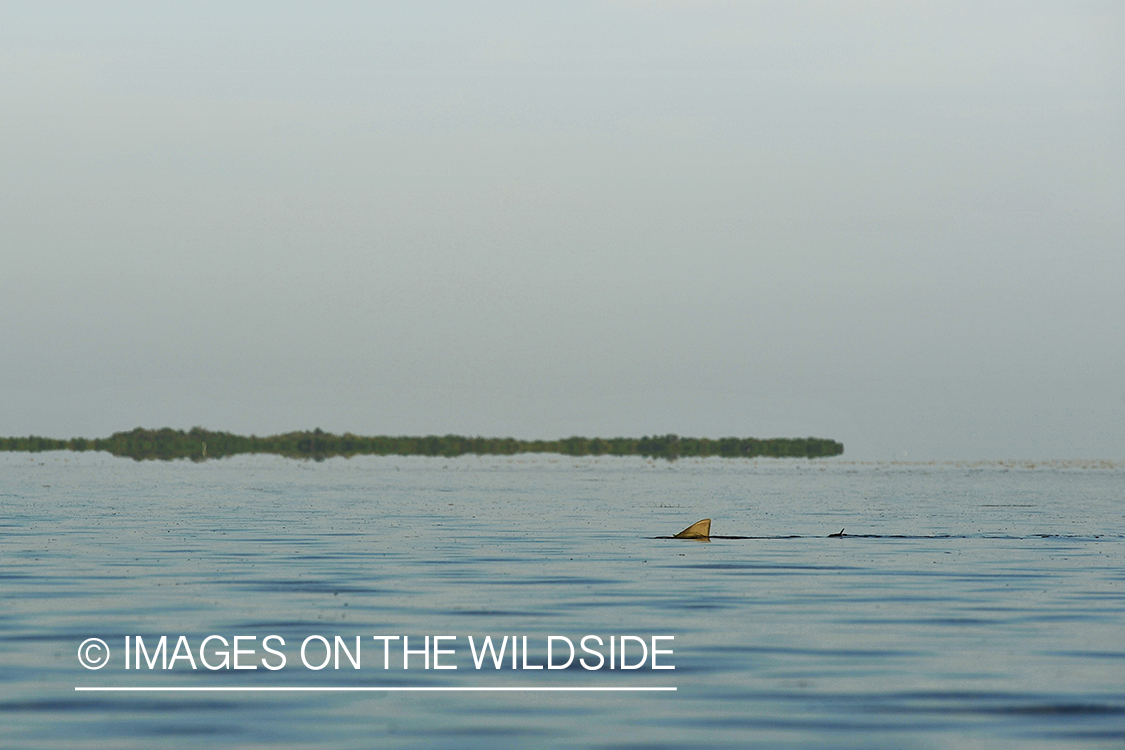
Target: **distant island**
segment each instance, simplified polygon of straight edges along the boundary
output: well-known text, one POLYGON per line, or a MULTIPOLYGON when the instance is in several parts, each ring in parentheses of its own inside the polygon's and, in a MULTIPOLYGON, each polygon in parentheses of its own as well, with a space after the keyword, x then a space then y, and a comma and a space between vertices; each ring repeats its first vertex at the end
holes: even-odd
POLYGON ((35 436, 0 438, 0 451, 102 451, 136 460, 185 458, 197 461, 246 453, 269 453, 295 458, 322 460, 334 456, 375 455, 414 455, 452 457, 466 454, 489 455, 511 455, 523 453, 555 453, 569 456, 632 455, 673 460, 678 458, 715 456, 730 458, 768 457, 816 458, 843 454, 844 447, 839 441, 817 438, 774 438, 766 439, 729 437, 716 439, 681 437, 674 434, 637 438, 589 438, 576 436, 557 440, 519 440, 512 438, 469 437, 454 435, 415 437, 337 435, 320 430, 292 432, 265 437, 245 436, 196 428, 186 431, 167 428, 153 430, 139 427, 131 431, 115 433, 108 438, 59 440, 35 436))

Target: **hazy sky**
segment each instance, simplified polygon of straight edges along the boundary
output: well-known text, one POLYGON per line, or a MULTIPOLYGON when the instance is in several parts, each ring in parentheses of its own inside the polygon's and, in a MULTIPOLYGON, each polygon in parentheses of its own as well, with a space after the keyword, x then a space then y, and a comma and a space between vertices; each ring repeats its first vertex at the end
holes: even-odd
POLYGON ((590 435, 819 436, 840 439, 853 458, 1125 458, 1125 3, 1100 3, 321 3, 34 3, 0 5, 0 435, 96 436, 139 426, 204 427, 259 434, 307 428, 374 434, 590 435))

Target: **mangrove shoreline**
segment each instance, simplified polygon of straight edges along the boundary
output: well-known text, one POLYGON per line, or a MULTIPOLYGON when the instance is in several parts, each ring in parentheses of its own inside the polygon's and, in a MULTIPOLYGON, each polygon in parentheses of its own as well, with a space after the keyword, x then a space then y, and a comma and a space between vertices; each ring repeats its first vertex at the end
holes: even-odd
POLYGON ((820 438, 774 438, 766 439, 729 437, 716 439, 683 437, 673 434, 635 438, 589 438, 576 436, 557 440, 526 440, 449 435, 439 436, 361 436, 348 433, 337 435, 319 430, 292 432, 264 437, 238 435, 195 427, 188 431, 165 428, 153 430, 139 427, 131 431, 114 433, 109 438, 60 440, 35 436, 0 438, 0 451, 102 451, 136 460, 185 458, 197 461, 246 453, 263 453, 303 459, 323 460, 329 457, 363 455, 414 455, 452 457, 466 454, 489 455, 513 455, 523 453, 553 453, 570 456, 640 456, 673 460, 683 457, 707 457, 746 458, 753 457, 814 458, 842 455, 844 448, 841 442, 820 438))

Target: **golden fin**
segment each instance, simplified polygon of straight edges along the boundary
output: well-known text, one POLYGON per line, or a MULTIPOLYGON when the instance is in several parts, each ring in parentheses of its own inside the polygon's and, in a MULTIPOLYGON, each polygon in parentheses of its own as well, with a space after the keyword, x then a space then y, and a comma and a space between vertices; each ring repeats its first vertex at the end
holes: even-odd
POLYGON ((672 538, 709 538, 710 534, 711 519, 707 518, 699 521, 691 525, 672 538))

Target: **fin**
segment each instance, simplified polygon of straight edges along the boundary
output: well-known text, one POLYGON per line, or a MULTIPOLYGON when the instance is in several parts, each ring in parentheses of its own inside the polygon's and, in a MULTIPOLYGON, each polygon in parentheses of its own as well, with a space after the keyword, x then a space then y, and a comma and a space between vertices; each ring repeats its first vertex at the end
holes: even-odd
POLYGON ((699 521, 691 525, 679 533, 675 534, 673 538, 685 538, 689 539, 710 538, 710 533, 711 519, 707 518, 699 521))
POLYGON ((829 538, 839 537, 843 537, 844 535, 844 529, 841 529, 840 532, 828 535, 829 538))

